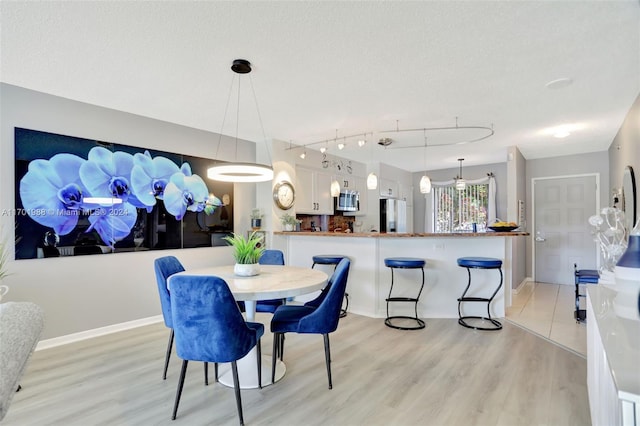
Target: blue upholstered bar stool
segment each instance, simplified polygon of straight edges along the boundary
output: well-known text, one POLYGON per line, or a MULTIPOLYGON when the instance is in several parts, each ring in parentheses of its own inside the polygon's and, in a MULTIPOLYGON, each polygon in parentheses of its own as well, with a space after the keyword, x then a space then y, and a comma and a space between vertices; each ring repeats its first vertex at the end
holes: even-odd
MULTIPOLYGON (((312 256, 313 263, 311 268, 314 268, 316 264, 321 265, 333 265, 335 270, 337 266, 343 258, 348 258, 347 256, 341 255, 333 255, 318 255, 312 256)), ((341 309, 340 318, 344 318, 347 314, 347 310, 349 305, 349 294, 345 292, 344 298, 346 303, 345 309, 341 309)))
POLYGON ((583 269, 577 269, 577 264, 574 263, 575 292, 575 306, 574 317, 578 323, 586 320, 586 309, 580 309, 580 298, 586 297, 586 295, 580 294, 580 284, 598 284, 599 280, 599 273, 597 270, 583 269))
POLYGON ((500 259, 484 257, 463 257, 457 259, 458 266, 466 268, 468 273, 468 283, 461 297, 457 299, 458 301, 459 324, 465 327, 480 330, 484 330, 493 331, 502 329, 502 324, 495 319, 491 318, 490 307, 491 302, 502 286, 503 282, 503 274, 501 269, 502 263, 500 259), (470 297, 466 296, 471 284, 471 269, 498 269, 500 276, 500 281, 497 287, 490 298, 476 297, 470 297), (482 302, 487 303, 487 317, 475 316, 463 316, 461 312, 461 304, 464 302, 482 302), (467 323, 466 319, 479 319, 489 321, 494 327, 486 327, 474 326, 467 323))
POLYGON ((384 324, 389 327, 404 330, 415 330, 425 328, 425 322, 418 317, 417 305, 425 283, 424 267, 426 263, 424 259, 407 257, 393 257, 384 259, 385 266, 391 268, 391 284, 388 298, 386 299, 387 305, 387 317, 384 324), (394 284, 394 269, 420 269, 422 273, 422 280, 420 288, 416 297, 392 297, 392 293, 394 284), (414 303, 415 317, 403 316, 389 316, 389 302, 405 302, 414 303), (416 326, 400 326, 392 323, 393 319, 406 319, 416 321, 416 326))

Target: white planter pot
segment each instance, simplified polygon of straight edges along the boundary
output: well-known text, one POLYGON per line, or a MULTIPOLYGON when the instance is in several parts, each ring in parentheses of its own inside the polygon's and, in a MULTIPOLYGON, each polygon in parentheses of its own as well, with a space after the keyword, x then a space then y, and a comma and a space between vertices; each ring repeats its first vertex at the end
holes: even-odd
POLYGON ((234 269, 234 274, 240 276, 254 276, 260 274, 260 266, 257 262, 256 264, 235 264, 234 269))
POLYGON ((284 231, 293 231, 294 229, 294 225, 292 224, 284 224, 284 231))

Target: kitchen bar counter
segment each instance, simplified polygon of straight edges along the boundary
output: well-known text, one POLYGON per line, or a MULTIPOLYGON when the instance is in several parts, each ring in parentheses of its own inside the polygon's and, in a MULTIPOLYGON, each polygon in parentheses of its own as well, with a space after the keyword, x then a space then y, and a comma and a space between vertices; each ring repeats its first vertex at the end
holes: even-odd
POLYGON ((433 237, 437 238, 450 237, 493 237, 516 236, 525 236, 530 233, 517 231, 505 232, 496 232, 494 231, 480 232, 434 233, 389 233, 367 232, 354 233, 348 232, 322 232, 300 231, 287 232, 283 231, 275 231, 274 235, 298 236, 351 237, 376 238, 400 238, 423 237, 433 237))
MULTIPOLYGON (((461 296, 466 286, 468 278, 466 269, 457 266, 457 258, 467 256, 493 257, 503 260, 504 283, 491 305, 492 316, 498 318, 505 317, 505 308, 511 304, 512 248, 513 238, 529 235, 525 232, 499 232, 489 231, 484 233, 453 233, 449 234, 413 233, 274 232, 272 247, 285 251, 287 265, 312 267, 312 255, 331 254, 349 256, 351 263, 347 291, 350 297, 348 311, 371 317, 386 318, 386 303, 391 281, 391 272, 384 264, 384 259, 390 257, 414 257, 426 259, 426 283, 418 305, 418 315, 423 318, 458 318, 457 298, 461 296)), ((500 278, 497 270, 473 270, 471 296, 488 297, 495 290, 500 278)), ((415 271, 400 270, 395 273, 394 296, 397 290, 400 296, 414 296, 418 286, 415 271)), ((463 314, 470 315, 486 316, 486 304, 466 304, 463 314)), ((392 315, 414 315, 408 305, 405 313, 402 306, 394 307, 392 315)))

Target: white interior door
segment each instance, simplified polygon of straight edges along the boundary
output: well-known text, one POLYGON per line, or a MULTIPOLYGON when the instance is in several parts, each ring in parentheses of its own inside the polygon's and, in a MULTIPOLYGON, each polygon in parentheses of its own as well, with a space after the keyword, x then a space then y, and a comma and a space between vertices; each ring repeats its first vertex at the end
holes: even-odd
POLYGON ((595 176, 562 177, 549 179, 534 179, 532 183, 534 194, 534 239, 535 261, 535 280, 539 282, 565 284, 573 284, 573 266, 576 262, 581 269, 597 269, 597 250, 588 221, 589 217, 597 213, 597 181, 595 176))

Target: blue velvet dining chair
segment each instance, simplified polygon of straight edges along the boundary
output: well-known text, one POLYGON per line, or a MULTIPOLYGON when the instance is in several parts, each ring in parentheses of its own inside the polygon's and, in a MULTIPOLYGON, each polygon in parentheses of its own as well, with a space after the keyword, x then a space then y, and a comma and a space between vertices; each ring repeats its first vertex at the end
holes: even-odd
MULTIPOLYGON (((283 251, 272 249, 266 249, 263 253, 259 260, 259 264, 264 265, 285 265, 283 251)), ((269 299, 256 302, 256 312, 273 313, 280 306, 286 304, 286 299, 269 299)), ((243 312, 245 311, 245 306, 243 301, 239 301, 238 304, 243 312)))
MULTIPOLYGON (((154 267, 164 322, 166 327, 170 329, 169 338, 166 351, 164 368, 163 373, 163 380, 166 380, 167 373, 174 340, 174 334, 170 298, 170 292, 168 288, 168 278, 176 273, 185 271, 184 267, 175 256, 166 256, 154 260, 154 267)), ((204 366, 205 376, 205 384, 208 385, 208 365, 206 362, 204 366)), ((217 376, 217 364, 215 367, 217 376)))
POLYGON ((171 307, 177 354, 183 361, 175 400, 172 421, 176 416, 189 360, 196 361, 220 363, 231 363, 236 400, 240 423, 244 424, 238 374, 236 361, 248 354, 254 346, 257 350, 257 364, 258 384, 261 389, 261 352, 260 339, 264 332, 263 324, 245 321, 226 282, 219 277, 181 275, 173 278, 171 282, 171 307))
POLYGON ((343 258, 337 266, 326 287, 318 297, 302 306, 298 305, 285 305, 277 308, 271 322, 271 330, 274 334, 273 341, 272 374, 272 382, 275 378, 276 357, 282 359, 285 333, 290 332, 309 334, 322 334, 324 338, 325 358, 329 388, 332 389, 331 362, 329 338, 329 334, 337 329, 350 266, 349 258, 343 258))
POLYGON ((165 326, 170 329, 170 333, 165 358, 165 363, 163 373, 163 380, 166 380, 166 376, 170 359, 174 338, 173 326, 171 313, 170 294, 167 286, 167 282, 170 276, 176 273, 185 271, 184 267, 176 257, 172 256, 166 256, 154 260, 154 267, 163 316, 165 326))

